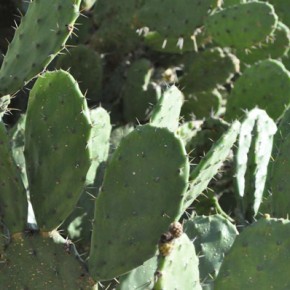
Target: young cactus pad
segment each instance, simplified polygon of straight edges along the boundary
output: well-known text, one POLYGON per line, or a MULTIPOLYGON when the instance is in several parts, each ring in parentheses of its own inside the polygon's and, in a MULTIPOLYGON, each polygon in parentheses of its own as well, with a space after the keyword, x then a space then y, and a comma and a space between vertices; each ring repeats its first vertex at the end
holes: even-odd
POLYGON ((182 209, 180 216, 191 204, 207 187, 210 181, 218 171, 222 164, 227 158, 233 145, 235 142, 239 131, 240 125, 239 121, 235 121, 227 132, 216 142, 198 165, 193 171, 190 176, 191 182, 189 186, 188 190, 184 198, 182 209))
POLYGON ((63 71, 47 72, 39 78, 35 84, 30 94, 26 120, 25 137, 25 154, 31 199, 38 224, 41 230, 46 231, 50 231, 57 227, 70 213, 77 202, 84 185, 86 179, 86 175, 90 165, 90 154, 88 146, 91 130, 90 116, 85 99, 80 90, 77 83, 69 73, 63 71))
POLYGON ((277 129, 275 122, 269 117, 265 111, 256 108, 247 113, 241 125, 237 146, 237 151, 235 155, 237 193, 238 203, 241 203, 241 210, 248 220, 251 220, 258 212, 262 200, 267 174, 267 170, 272 150, 274 134, 276 133, 277 129))
POLYGON ((153 110, 150 122, 152 126, 161 127, 165 127, 174 132, 178 129, 180 112, 183 103, 184 97, 182 93, 176 86, 172 86, 167 90, 165 91, 153 110))
POLYGON ((89 266, 90 274, 97 280, 108 280, 125 273, 140 265, 154 255, 157 249, 158 240, 162 232, 166 231, 172 221, 174 221, 179 211, 182 197, 187 187, 187 181, 189 173, 189 164, 182 141, 177 138, 166 128, 159 128, 148 125, 144 125, 137 128, 123 139, 111 159, 106 169, 103 185, 96 202, 89 266))

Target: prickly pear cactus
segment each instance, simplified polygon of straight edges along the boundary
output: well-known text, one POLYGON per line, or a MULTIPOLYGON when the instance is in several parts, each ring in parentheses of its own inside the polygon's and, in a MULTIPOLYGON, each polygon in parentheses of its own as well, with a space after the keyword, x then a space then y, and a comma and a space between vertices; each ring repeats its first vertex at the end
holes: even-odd
POLYGON ((265 111, 258 109, 254 109, 247 113, 241 125, 235 157, 236 171, 236 180, 237 188, 236 192, 238 201, 237 202, 240 207, 243 214, 250 222, 257 215, 263 196, 266 181, 268 164, 271 156, 274 134, 276 133, 277 129, 275 122, 267 115, 265 111))
POLYGON ((184 196, 182 209, 181 214, 188 208, 191 204, 207 187, 210 181, 218 171, 221 166, 223 161, 225 161, 228 156, 230 152, 231 148, 235 142, 240 128, 240 123, 237 121, 232 124, 232 125, 226 133, 212 146, 210 150, 205 156, 195 169, 191 172, 190 177, 191 182, 190 183, 187 191, 184 196))
POLYGON ((142 290, 150 289, 154 284, 155 279, 154 275, 156 271, 158 262, 158 258, 159 257, 155 256, 154 257, 148 260, 142 265, 136 268, 127 274, 120 277, 119 281, 119 285, 116 290, 126 290, 130 289, 135 290, 139 289, 142 290))
POLYGON ((220 215, 207 216, 196 216, 184 222, 184 231, 193 242, 200 257, 199 262, 200 280, 202 281, 203 287, 206 285, 213 285, 213 281, 217 276, 220 268, 223 262, 224 257, 229 251, 238 233, 236 227, 228 220, 220 215))
POLYGON ((171 86, 170 88, 165 91, 159 101, 156 105, 152 112, 152 115, 150 120, 150 124, 157 127, 163 127, 167 128, 171 131, 175 132, 177 129, 179 124, 179 120, 181 108, 183 103, 184 97, 181 91, 175 86, 171 86))
POLYGON ((86 176, 86 185, 76 206, 72 213, 66 220, 61 227, 67 231, 70 238, 75 241, 78 241, 78 250, 88 252, 90 246, 92 222, 94 215, 94 200, 97 196, 101 185, 105 166, 108 157, 109 149, 109 142, 111 130, 110 117, 108 113, 105 109, 99 107, 90 111, 92 126, 90 141, 91 155, 91 164, 86 176))
POLYGON ((206 23, 206 27, 213 40, 223 47, 230 47, 242 49, 250 48, 265 40, 276 28, 278 20, 278 17, 275 13, 274 7, 267 3, 259 1, 252 1, 243 3, 228 7, 217 12, 208 17, 206 23))
POLYGON ((73 30, 75 21, 79 15, 79 8, 81 0, 53 0, 49 1, 41 0, 35 0, 30 2, 28 10, 22 19, 20 25, 16 31, 13 40, 9 46, 8 50, 0 70, 0 94, 14 93, 21 88, 31 79, 44 70, 47 66, 64 46, 67 39, 73 30), (33 41, 30 40, 33 36, 33 41), (14 65, 17 61, 17 66, 14 65))
POLYGON ((290 43, 290 29, 284 24, 278 21, 277 27, 268 40, 264 41, 258 46, 252 49, 248 50, 239 50, 235 53, 242 62, 249 64, 253 64, 261 60, 270 58, 273 59, 277 59, 284 56, 288 54, 290 43))
POLYGON ((193 34, 195 30, 202 26, 206 17, 211 9, 215 8, 217 1, 215 0, 206 0, 202 1, 194 0, 183 0, 178 3, 171 0, 166 0, 161 2, 157 6, 154 0, 146 1, 146 2, 137 15, 141 27, 148 27, 150 30, 159 32, 164 38, 171 36, 176 38, 176 40, 181 37, 185 38, 186 37, 190 38, 193 34), (167 7, 171 7, 170 11, 167 7))
POLYGON ((55 243, 51 237, 40 236, 42 235, 36 233, 26 236, 19 234, 15 235, 5 251, 4 258, 0 265, 1 286, 5 285, 5 289, 55 289, 59 290, 68 289, 92 289, 94 282, 88 275, 84 266, 74 257, 72 245, 68 244, 63 239, 62 243, 55 243))
POLYGON ((167 289, 165 290, 184 289, 201 290, 198 266, 199 260, 196 253, 194 246, 186 234, 184 234, 175 240, 173 246, 173 250, 168 256, 162 257, 159 260, 158 266, 157 270, 155 274, 156 278, 155 284, 153 288, 155 290, 160 290, 167 289))
POLYGON ((243 111, 246 109, 250 110, 257 106, 261 109, 265 110, 269 116, 275 120, 281 116, 288 105, 290 101, 290 74, 289 72, 280 61, 274 60, 263 60, 247 68, 239 79, 235 82, 234 87, 228 99, 225 116, 227 120, 232 120, 243 115, 243 111))
POLYGON ((290 241, 288 233, 290 226, 289 220, 264 218, 246 228, 242 232, 236 239, 230 251, 226 256, 222 265, 218 276, 215 282, 214 289, 231 289, 235 290, 242 289, 288 289, 290 286, 289 276, 287 271, 281 271, 281 269, 286 269, 289 264, 289 255, 290 241))
POLYGON ((239 60, 232 54, 228 53, 217 47, 203 51, 193 54, 186 54, 183 59, 184 61, 184 66, 183 75, 180 81, 180 85, 184 88, 183 91, 186 95, 189 95, 198 92, 209 91, 218 87, 218 85, 223 85, 232 78, 235 73, 239 72, 239 60))
POLYGON ((10 232, 13 233, 21 232, 25 229, 27 221, 27 202, 26 191, 21 179, 20 173, 14 161, 10 147, 8 134, 5 127, 3 123, 0 123, 0 148, 1 164, 0 169, 1 181, 0 186, 1 190, 0 199, 0 211, 1 219, 5 226, 8 227, 10 232))
POLYGON ((89 103, 96 104, 101 100, 101 90, 103 74, 102 65, 102 61, 100 55, 92 49, 84 45, 80 45, 71 49, 65 54, 61 55, 57 60, 56 67, 58 69, 69 70, 70 74, 78 81, 81 91, 86 93, 86 97, 89 103))
POLYGON ((76 82, 69 73, 62 71, 56 71, 47 73, 37 80, 30 94, 26 120, 25 135, 25 154, 31 199, 34 209, 39 228, 43 231, 50 231, 59 226, 70 213, 76 204, 82 191, 86 178, 86 174, 90 165, 90 153, 88 144, 91 132, 91 124, 90 117, 84 96, 82 95, 76 82))
POLYGON ((159 237, 176 217, 179 211, 183 195, 187 187, 187 182, 189 171, 189 165, 182 142, 178 139, 167 129, 147 125, 138 127, 121 141, 120 145, 113 155, 107 167, 102 188, 98 198, 96 199, 95 214, 93 226, 92 243, 89 261, 90 274, 97 280, 108 280, 125 273, 140 265, 155 254, 159 237))

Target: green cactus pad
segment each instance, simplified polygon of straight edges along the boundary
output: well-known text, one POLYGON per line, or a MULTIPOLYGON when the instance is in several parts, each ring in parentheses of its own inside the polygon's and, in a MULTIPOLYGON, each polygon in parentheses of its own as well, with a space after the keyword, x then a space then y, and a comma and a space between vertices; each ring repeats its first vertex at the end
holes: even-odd
POLYGON ((120 283, 118 287, 117 286, 117 290, 147 290, 154 285, 154 275, 156 271, 158 262, 157 257, 158 256, 154 256, 154 257, 148 260, 142 265, 136 268, 127 274, 120 277, 119 282, 120 283))
POLYGON ((22 20, 18 29, 16 30, 14 38, 10 45, 2 65, 0 72, 0 94, 13 93, 22 88, 25 83, 41 72, 49 64, 59 51, 63 49, 66 41, 72 31, 74 23, 79 14, 79 7, 81 0, 35 0, 30 3, 29 8, 22 20))
POLYGON ((290 102, 290 74, 280 61, 272 60, 264 60, 257 63, 246 69, 241 77, 235 82, 234 87, 228 99, 225 117, 228 120, 235 119, 244 114, 243 111, 247 109, 249 110, 258 107, 265 110, 269 116, 275 120, 280 117, 290 102))
POLYGON ((151 125, 158 127, 163 127, 167 128, 171 131, 175 132, 177 130, 179 123, 179 119, 180 113, 184 98, 182 93, 176 86, 172 86, 165 91, 153 110, 150 122, 151 125))
POLYGON ((267 115, 265 111, 256 108, 247 113, 241 125, 239 136, 237 144, 237 148, 235 156, 237 193, 238 204, 241 206, 241 210, 248 220, 252 221, 253 217, 257 215, 262 199, 266 181, 268 164, 271 156, 274 134, 276 133, 277 129, 275 122, 267 115))
POLYGON ((173 0, 160 1, 157 6, 155 0, 147 0, 137 15, 138 23, 140 26, 149 27, 150 30, 159 32, 164 38, 171 37, 180 38, 178 37, 190 38, 196 30, 204 24, 204 20, 208 15, 210 10, 216 6, 216 0, 205 0, 201 1, 197 0, 184 0, 177 2, 173 0))
POLYGON ((183 57, 184 65, 184 74, 180 80, 180 86, 185 95, 192 94, 198 92, 205 91, 209 91, 215 88, 219 85, 223 85, 231 79, 235 73, 239 72, 239 60, 232 54, 224 52, 221 48, 213 48, 198 53, 192 54, 188 54, 183 57))
POLYGON ((38 79, 30 93, 29 101, 26 120, 25 135, 25 154, 31 199, 38 224, 41 230, 45 231, 49 231, 59 226, 70 213, 76 204, 82 191, 86 179, 86 175, 90 165, 90 154, 88 144, 91 130, 90 115, 84 97, 80 91, 76 81, 72 77, 69 73, 63 71, 47 72, 38 79))
POLYGON ((0 154, 1 158, 0 167, 0 174, 1 178, 0 187, 0 215, 4 223, 8 228, 11 233, 15 233, 23 231, 25 229, 27 221, 27 210, 28 206, 27 202, 26 191, 22 182, 19 170, 14 162, 10 148, 10 141, 4 125, 1 121, 0 126, 0 154))
POLYGON ((123 138, 118 148, 114 153, 107 167, 101 192, 96 200, 95 216, 93 226, 92 243, 89 264, 90 274, 97 280, 108 280, 125 273, 140 265, 153 256, 157 249, 157 244, 160 236, 175 219, 179 211, 182 196, 186 190, 189 171, 189 165, 182 142, 171 132, 166 128, 159 128, 148 125, 144 125, 137 128, 127 136, 123 138))
POLYGON ((278 18, 272 5, 258 1, 253 1, 232 6, 224 9, 214 14, 207 18, 206 25, 207 30, 214 40, 216 42, 221 46, 239 48, 239 49, 248 48, 258 44, 263 41, 276 29, 278 18))
POLYGON ((231 126, 227 132, 223 134, 221 138, 213 145, 208 153, 204 157, 198 165, 193 170, 190 175, 190 182, 188 190, 184 197, 182 208, 180 215, 188 208, 191 204, 207 187, 210 181, 218 171, 222 164, 227 158, 234 143, 235 143, 237 136, 239 132, 240 124, 237 120, 231 126))
POLYGON ((153 67, 149 60, 145 59, 139 59, 133 63, 128 69, 127 78, 123 88, 122 93, 124 116, 126 122, 134 122, 138 121, 142 122, 148 120, 150 115, 152 111, 152 107, 157 103, 161 93, 160 87, 156 84, 152 83, 153 67))
POLYGON ((289 235, 290 225, 289 220, 278 220, 270 219, 262 219, 243 230, 241 234, 237 237, 230 251, 226 256, 222 265, 218 276, 215 282, 214 289, 219 290, 229 289, 234 290, 247 289, 251 290, 260 289, 290 289, 289 272, 284 270, 289 268, 289 256, 290 242, 289 235))
POLYGON ((156 282, 153 289, 156 290, 171 290, 182 289, 201 290, 198 266, 199 260, 196 253, 194 246, 186 234, 184 234, 175 240, 172 252, 168 256, 164 257, 160 257, 160 259, 156 274, 156 282))
POLYGON ((101 98, 101 89, 103 73, 102 68, 102 61, 100 55, 90 48, 84 45, 80 45, 69 50, 66 54, 62 55, 57 59, 56 68, 60 68, 64 70, 69 70, 70 74, 78 81, 80 88, 83 92, 86 92, 86 97, 89 102, 94 103, 98 103, 101 98))
POLYGON ((87 273, 83 265, 74 257, 69 244, 57 244, 50 238, 45 238, 37 234, 24 237, 20 236, 16 236, 8 246, 5 252, 5 256, 6 260, 0 264, 0 273, 1 287, 5 287, 5 289, 30 289, 28 290, 51 289, 61 290, 68 289, 92 289, 94 282, 87 273))
POLYGON ((269 37, 269 40, 263 42, 256 47, 252 49, 248 50, 239 50, 235 53, 239 59, 245 63, 249 64, 253 64, 258 61, 269 58, 273 59, 277 59, 286 55, 289 50, 290 44, 290 30, 287 26, 280 22, 278 22, 276 30, 272 33, 274 34, 269 37))
POLYGON ((100 187, 99 176, 102 175, 104 165, 108 157, 109 149, 109 141, 111 130, 110 117, 108 113, 105 109, 99 107, 90 111, 92 125, 92 129, 90 141, 91 155, 91 165, 86 177, 86 185, 75 209, 62 226, 62 228, 66 228, 70 238, 74 240, 78 240, 78 249, 87 250, 89 249, 91 237, 92 222, 94 214, 94 199, 97 195, 100 187))
POLYGON ((93 184, 95 180, 98 167, 101 163, 106 161, 108 157, 109 149, 109 141, 111 133, 112 126, 110 122, 110 116, 108 112, 104 109, 101 106, 90 111, 92 126, 90 141, 91 155, 91 165, 89 170, 87 174, 87 179, 86 183, 89 185, 93 184))
POLYGON ((238 233, 236 227, 226 219, 220 215, 205 216, 196 216, 186 221, 184 225, 184 231, 193 242, 200 257, 199 260, 199 265, 200 279, 204 285, 212 284, 218 273, 223 261, 224 257, 230 249, 238 233))

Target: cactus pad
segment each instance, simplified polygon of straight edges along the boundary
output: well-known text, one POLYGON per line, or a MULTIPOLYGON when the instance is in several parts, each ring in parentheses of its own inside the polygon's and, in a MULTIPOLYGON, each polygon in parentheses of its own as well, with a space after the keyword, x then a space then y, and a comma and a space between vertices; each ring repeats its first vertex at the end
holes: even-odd
POLYGON ((49 64, 59 51, 63 49, 66 41, 73 29, 75 21, 79 14, 79 7, 81 0, 36 0, 30 2, 28 11, 22 19, 21 23, 15 33, 13 40, 9 46, 8 50, 3 62, 0 72, 0 94, 14 93, 18 90, 22 88, 25 83, 44 70, 45 67, 49 64))
POLYGON ((90 154, 88 145, 91 129, 89 112, 83 95, 82 95, 76 82, 69 73, 62 71, 57 71, 53 72, 48 72, 38 79, 30 93, 29 101, 26 120, 25 135, 25 154, 31 199, 39 227, 44 231, 50 231, 57 227, 70 213, 76 204, 81 193, 86 179, 86 175, 90 165, 90 154))
POLYGON ((182 209, 181 215, 191 204, 207 187, 210 181, 215 175, 218 171, 222 164, 227 158, 233 145, 235 142, 239 131, 240 125, 239 121, 235 121, 226 133, 224 133, 220 139, 213 145, 209 151, 202 160, 190 174, 190 182, 188 190, 184 198, 182 209))
POLYGON ((93 50, 84 45, 80 45, 69 50, 67 54, 63 54, 57 59, 56 68, 60 68, 64 70, 69 70, 70 74, 78 81, 80 88, 82 92, 86 92, 86 97, 89 103, 93 103, 95 104, 99 102, 101 97, 101 89, 103 73, 102 65, 102 61, 100 55, 93 50))
POLYGON ((28 205, 27 202, 26 191, 22 182, 21 178, 20 173, 15 163, 10 150, 9 138, 3 123, 0 123, 0 154, 1 158, 0 167, 0 174, 1 178, 0 187, 0 215, 4 223, 8 228, 11 233, 20 232, 24 230, 27 222, 27 209, 28 205))
POLYGON ((186 190, 189 171, 189 165, 182 142, 178 139, 167 128, 159 128, 147 125, 139 127, 122 139, 118 148, 114 153, 106 169, 102 189, 96 201, 95 216, 93 226, 92 243, 89 264, 90 274, 97 280, 108 280, 125 273, 140 265, 156 253, 159 236, 168 229, 170 223, 174 221, 179 211, 182 196, 186 190))
POLYGON ((174 132, 177 130, 179 123, 179 118, 181 109, 183 102, 183 95, 179 89, 175 86, 171 86, 168 90, 165 91, 153 110, 150 122, 152 126, 161 127, 165 127, 174 132))
POLYGON ((7 289, 27 289, 31 290, 44 289, 54 289, 58 290, 69 289, 92 289, 94 282, 87 273, 83 265, 80 264, 71 252, 69 244, 57 244, 50 238, 45 238, 37 234, 25 237, 19 236, 14 238, 5 251, 5 260, 0 265, 0 275, 1 285, 7 289))
POLYGON ((269 219, 262 219, 243 230, 241 234, 237 237, 229 253, 225 258, 220 270, 219 274, 216 280, 214 289, 218 290, 229 289, 235 290, 244 289, 286 289, 290 288, 289 272, 280 269, 287 269, 289 265, 289 256, 290 242, 289 235, 290 225, 289 220, 280 220, 267 218, 269 219))
POLYGON ((196 250, 200 256, 199 263, 200 278, 204 285, 211 284, 216 277, 222 264, 224 257, 230 249, 238 233, 236 227, 226 219, 219 215, 212 215, 210 216, 196 216, 186 221, 184 225, 184 229, 189 238, 193 240, 196 250))
POLYGON ((203 25, 204 21, 208 14, 210 9, 215 7, 217 0, 205 0, 201 1, 197 0, 184 0, 177 2, 173 0, 160 1, 157 6, 155 0, 150 0, 145 2, 144 6, 140 10, 137 16, 141 26, 148 27, 150 30, 159 32, 163 37, 176 37, 176 39, 180 37, 189 38, 193 35, 194 31, 203 25))
POLYGON ((197 256, 195 250, 194 246, 186 234, 183 234, 182 236, 173 241, 173 251, 167 256, 159 258, 159 264, 157 270, 155 274, 157 280, 154 286, 153 290, 161 290, 165 289, 168 290, 181 289, 202 290, 201 286, 199 282, 199 274, 198 265, 199 261, 197 256))
POLYGON ((243 111, 246 109, 250 110, 257 106, 258 107, 265 110, 269 116, 275 120, 280 117, 290 102, 290 74, 280 61, 272 60, 264 60, 257 63, 246 69, 241 77, 235 82, 234 87, 228 99, 225 118, 228 119, 235 119, 238 117, 243 115, 243 111))
POLYGON ((206 26, 209 33, 218 44, 222 46, 229 47, 240 48, 238 49, 249 48, 263 41, 276 29, 278 18, 274 10, 273 6, 267 3, 258 1, 254 1, 228 7, 214 14, 207 18, 206 26))

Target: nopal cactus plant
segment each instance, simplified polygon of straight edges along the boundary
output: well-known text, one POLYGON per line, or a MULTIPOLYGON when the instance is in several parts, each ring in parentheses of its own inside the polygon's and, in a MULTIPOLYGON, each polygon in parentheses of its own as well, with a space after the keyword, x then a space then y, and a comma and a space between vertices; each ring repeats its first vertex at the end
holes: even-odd
MULTIPOLYGON (((154 1, 125 0, 121 4, 115 0, 84 1, 76 0, 35 0, 25 5, 20 1, 11 1, 9 11, 20 9, 25 16, 15 20, 18 27, 9 47, 1 40, 1 51, 7 55, 1 59, 0 80, 0 242, 0 282, 7 289, 96 289, 97 285, 111 289, 232 289, 264 287, 282 289, 288 287, 287 275, 278 275, 277 270, 285 264, 287 253, 287 229, 289 208, 285 175, 289 167, 288 149, 289 81, 289 23, 285 14, 287 1, 244 1, 240 0, 178 1, 165 0, 157 7, 154 1), (18 109, 24 115, 17 121, 18 109), (267 263, 267 256, 271 261, 271 270, 267 263)), ((0 18, 0 39, 8 26, 3 22, 11 13, 0 18)), ((0 15, 4 15, 8 6, 0 4, 0 15)))

